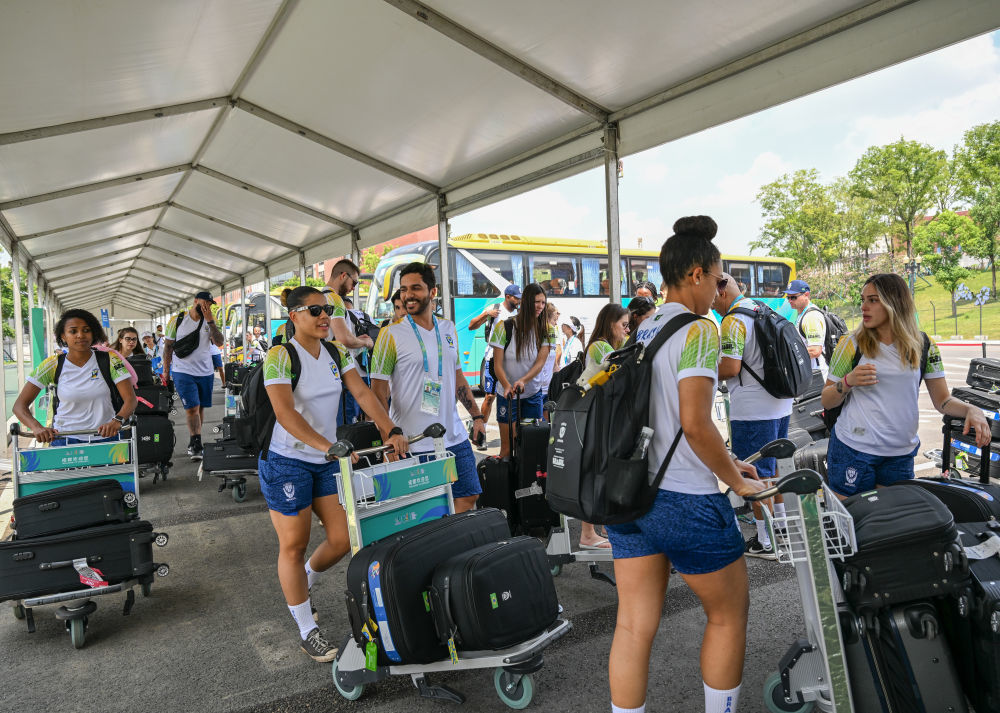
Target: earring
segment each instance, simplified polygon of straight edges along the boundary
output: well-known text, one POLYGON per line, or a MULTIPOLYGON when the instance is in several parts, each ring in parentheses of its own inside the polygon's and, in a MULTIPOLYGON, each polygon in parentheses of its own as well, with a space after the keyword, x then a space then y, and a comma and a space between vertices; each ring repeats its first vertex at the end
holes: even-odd
POLYGON ((696 285, 700 285, 700 280, 696 280, 696 285))

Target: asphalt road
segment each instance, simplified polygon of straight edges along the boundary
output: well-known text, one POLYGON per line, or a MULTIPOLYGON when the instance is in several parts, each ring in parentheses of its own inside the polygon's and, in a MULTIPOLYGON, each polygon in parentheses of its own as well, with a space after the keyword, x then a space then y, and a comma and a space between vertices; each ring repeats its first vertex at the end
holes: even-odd
MULTIPOLYGON (((171 566, 170 576, 156 581, 150 598, 139 597, 130 616, 121 617, 122 596, 98 598, 98 611, 91 616, 86 647, 75 651, 51 607, 36 609, 37 632, 32 634, 0 604, 0 713, 27 711, 158 711, 163 713, 220 712, 379 711, 383 713, 448 710, 449 704, 420 699, 408 678, 396 677, 368 688, 359 701, 344 701, 331 685, 331 666, 310 661, 298 648, 297 632, 281 596, 276 575, 277 541, 255 478, 250 479, 247 501, 238 505, 212 476, 198 482, 195 465, 180 455, 165 482, 140 481, 142 516, 171 537, 169 545, 155 556, 171 566)), ((572 563, 556 580, 557 593, 574 630, 546 652, 544 668, 536 674, 536 710, 589 712, 609 710, 607 660, 616 614, 616 589, 590 577, 586 565, 572 563)), ((761 687, 790 643, 803 632, 802 609, 792 567, 751 559, 752 608, 741 712, 762 712, 761 687)), ((702 686, 698 670, 698 649, 705 618, 696 599, 677 576, 671 583, 652 657, 648 711, 702 711, 702 686)), ((323 575, 313 591, 322 626, 330 639, 338 641, 349 631, 343 601, 346 561, 323 575)), ((508 711, 493 691, 492 671, 457 671, 431 677, 467 695, 466 711, 508 711)), ((945 348, 944 355, 950 385, 962 383, 968 361, 979 349, 945 348)), ((921 437, 925 448, 940 446, 940 426, 925 395, 921 397, 921 437)), ((176 418, 179 454, 188 440, 182 420, 176 418)), ((221 420, 221 407, 208 411, 209 424, 221 420)), ((320 541, 315 528, 310 550, 320 541)))

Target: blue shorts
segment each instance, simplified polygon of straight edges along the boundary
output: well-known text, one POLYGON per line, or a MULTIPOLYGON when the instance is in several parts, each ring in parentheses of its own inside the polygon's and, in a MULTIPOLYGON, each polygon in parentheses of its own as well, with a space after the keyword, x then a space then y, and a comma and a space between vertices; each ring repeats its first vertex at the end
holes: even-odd
POLYGON ((660 489, 651 510, 634 522, 606 526, 614 559, 624 559, 659 554, 664 554, 680 574, 705 574, 720 570, 743 557, 745 544, 729 500, 724 494, 696 495, 660 489))
POLYGON ((888 486, 895 482, 914 478, 914 457, 919 449, 919 445, 909 455, 891 456, 878 456, 858 451, 841 442, 836 436, 836 427, 830 437, 827 455, 827 473, 830 488, 844 497, 874 489, 877 485, 888 486))
MULTIPOLYGON (((461 443, 453 446, 449 446, 448 450, 454 454, 458 480, 452 484, 452 492, 453 498, 460 498, 474 496, 481 494, 482 490, 478 475, 477 464, 470 441, 466 440, 461 443)), ((421 462, 427 460, 429 454, 419 454, 421 462)))
MULTIPOLYGON (((756 452, 762 447, 775 439, 787 437, 789 420, 789 415, 779 419, 773 419, 752 421, 746 420, 731 421, 732 451, 739 459, 743 460, 756 452)), ((775 476, 777 462, 775 458, 765 458, 754 463, 760 478, 771 478, 775 476)))
POLYGON ((213 367, 217 369, 219 368, 223 368, 223 363, 221 354, 216 354, 212 353, 212 359, 213 367))
POLYGON ((542 407, 545 396, 544 392, 540 391, 529 398, 521 398, 519 402, 517 398, 509 400, 503 396, 498 394, 496 399, 497 423, 510 423, 516 419, 542 419, 542 407))
POLYGON ((314 499, 337 493, 336 475, 339 471, 339 463, 335 461, 317 464, 287 457, 268 450, 267 460, 258 459, 258 473, 262 492, 269 509, 287 515, 294 516, 311 505, 314 499))
POLYGON ((201 407, 208 408, 212 406, 212 393, 214 385, 214 374, 203 376, 194 376, 184 373, 172 372, 171 377, 173 381, 175 390, 185 410, 201 407))

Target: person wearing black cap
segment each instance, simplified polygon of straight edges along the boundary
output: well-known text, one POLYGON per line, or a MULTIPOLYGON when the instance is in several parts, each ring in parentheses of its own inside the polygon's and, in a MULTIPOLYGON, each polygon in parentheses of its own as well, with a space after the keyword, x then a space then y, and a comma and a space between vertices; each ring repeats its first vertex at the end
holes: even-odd
POLYGON ((212 309, 215 303, 210 292, 203 291, 196 294, 191 308, 172 317, 166 328, 163 358, 163 384, 173 378, 175 389, 185 410, 190 439, 187 453, 192 460, 202 460, 201 430, 205 407, 211 407, 214 382, 214 369, 210 344, 221 347, 224 340, 222 332, 216 324, 212 309))

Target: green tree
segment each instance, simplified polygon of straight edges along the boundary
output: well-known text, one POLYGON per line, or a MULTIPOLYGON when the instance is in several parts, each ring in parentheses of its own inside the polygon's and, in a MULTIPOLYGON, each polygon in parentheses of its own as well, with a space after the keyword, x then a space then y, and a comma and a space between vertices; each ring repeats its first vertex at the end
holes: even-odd
MULTIPOLYGON (((279 295, 286 288, 294 288, 300 286, 300 281, 298 276, 294 276, 277 285, 272 285, 271 290, 271 295, 279 295)), ((324 281, 317 278, 306 276, 306 285, 312 287, 319 289, 323 288, 325 285, 324 281)))
POLYGON ((363 249, 361 260, 361 272, 370 274, 374 272, 383 256, 397 246, 390 243, 383 244, 363 249))
POLYGON ((806 267, 823 264, 840 257, 841 248, 835 233, 836 207, 828 189, 818 179, 818 170, 808 169, 784 175, 777 180, 761 187, 755 199, 760 204, 765 223, 758 238, 750 244, 751 250, 764 249, 770 254, 793 258, 799 266, 806 267))
POLYGON ((976 126, 965 133, 962 145, 956 148, 955 159, 959 195, 970 204, 970 217, 982 229, 982 239, 976 243, 976 252, 969 251, 972 255, 989 261, 992 274, 992 294, 996 295, 997 285, 996 263, 1000 249, 997 242, 1000 235, 1000 121, 976 126))
MULTIPOLYGON (((905 242, 907 259, 912 268, 914 230, 918 222, 935 203, 935 192, 947 163, 946 153, 925 144, 900 138, 897 142, 883 146, 869 147, 849 173, 854 193, 871 201, 873 207, 885 221, 898 227, 899 237, 905 242)), ((914 277, 910 271, 910 285, 912 290, 914 277)))
MULTIPOLYGON (((0 299, 2 299, 3 325, 3 337, 12 339, 15 335, 15 331, 13 318, 14 314, 13 284, 11 272, 10 266, 0 268, 0 299)), ((22 312, 22 321, 24 332, 28 334, 29 324, 28 294, 27 287, 27 273, 21 268, 20 273, 20 285, 22 312)))
POLYGON ((962 253, 981 239, 981 230, 972 220, 965 216, 960 216, 951 211, 944 211, 932 220, 916 227, 914 237, 914 246, 918 253, 923 255, 923 262, 929 266, 937 282, 949 292, 951 300, 952 316, 956 315, 955 288, 970 276, 970 272, 959 265, 962 253))
POLYGON ((885 234, 886 227, 873 208, 870 200, 854 194, 850 183, 847 179, 838 177, 830 187, 830 195, 835 204, 835 212, 834 233, 845 250, 854 261, 862 267, 867 267, 871 248, 879 237, 885 234))

